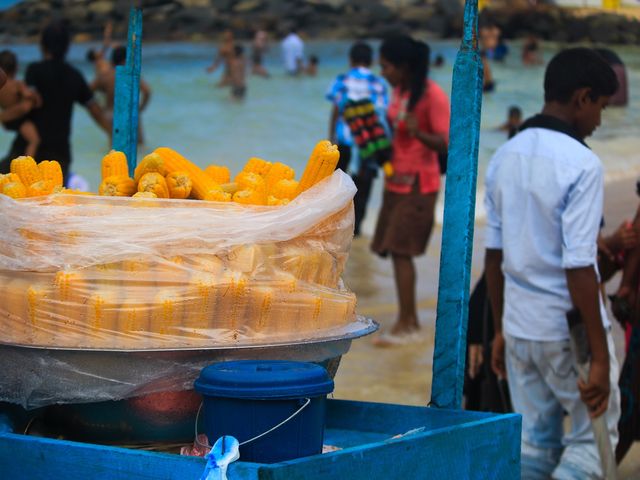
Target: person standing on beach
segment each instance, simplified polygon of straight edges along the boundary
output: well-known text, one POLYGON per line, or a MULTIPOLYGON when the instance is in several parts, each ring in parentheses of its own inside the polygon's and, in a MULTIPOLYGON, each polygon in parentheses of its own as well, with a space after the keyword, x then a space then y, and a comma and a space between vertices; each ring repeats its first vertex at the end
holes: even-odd
POLYGON ((393 131, 392 164, 393 174, 386 177, 383 204, 380 211, 371 248, 376 253, 382 256, 391 255, 393 263, 397 293, 399 301, 399 315, 389 334, 380 338, 380 345, 398 340, 419 329, 415 295, 416 285, 416 274, 413 257, 424 254, 429 240, 434 219, 435 204, 440 186, 440 170, 438 154, 447 152, 449 133, 450 109, 449 101, 443 90, 433 81, 427 78, 429 59, 429 47, 424 43, 415 40, 408 36, 398 36, 385 39, 380 48, 380 63, 383 75, 393 88, 392 98, 388 111, 388 119, 393 131))
POLYGON ((288 75, 297 76, 303 72, 304 68, 304 43, 297 33, 295 28, 291 28, 287 36, 282 41, 281 46, 285 70, 288 75))
POLYGON ((492 353, 492 369, 501 378, 507 377, 514 411, 522 415, 522 478, 602 478, 602 469, 590 419, 605 414, 613 448, 618 441, 617 424, 620 413, 620 393, 617 386, 618 368, 609 323, 599 289, 596 244, 602 219, 603 199, 603 168, 599 159, 583 141, 600 125, 602 111, 618 86, 615 73, 596 51, 585 48, 573 48, 559 53, 549 62, 544 79, 545 102, 541 113, 524 122, 519 133, 496 152, 487 167, 485 205, 487 214, 485 272, 495 325, 492 353), (588 382, 579 381, 570 347, 567 314, 577 311, 584 322, 592 355, 588 382), (564 412, 570 417, 572 427, 563 435, 564 412))
MULTIPOLYGON (((356 236, 360 235, 360 227, 365 215, 372 184, 377 175, 378 163, 373 155, 367 155, 366 159, 360 153, 357 144, 354 140, 354 134, 365 133, 369 136, 369 131, 359 133, 360 127, 354 122, 356 115, 350 115, 350 123, 345 120, 345 110, 354 110, 367 105, 380 121, 385 119, 388 102, 388 94, 385 82, 370 70, 373 56, 372 48, 366 43, 357 41, 349 50, 350 70, 346 73, 338 75, 329 88, 326 97, 333 105, 329 125, 329 137, 332 143, 336 143, 340 154, 340 159, 336 168, 348 172, 352 158, 356 161, 352 169, 352 177, 357 188, 354 199, 355 219, 354 232, 356 236)), ((386 131, 381 132, 386 138, 386 131)), ((366 155, 370 152, 362 152, 366 155)))
MULTIPOLYGON (((65 59, 70 43, 70 34, 65 21, 54 21, 46 26, 41 35, 40 43, 44 59, 29 65, 24 79, 28 85, 36 90, 42 99, 42 106, 33 110, 31 117, 40 135, 41 139, 35 158, 37 161, 46 160, 56 160, 60 163, 65 180, 67 179, 72 158, 70 142, 72 113, 74 102, 84 106, 98 126, 107 132, 110 132, 110 125, 101 108, 94 99, 92 91, 80 72, 68 64, 65 59)), ((22 135, 18 134, 13 142, 9 153, 0 164, 0 172, 4 173, 9 171, 10 163, 13 158, 23 154, 27 142, 22 135)))
POLYGON ((227 29, 223 32, 221 44, 215 57, 212 64, 206 69, 207 73, 214 73, 220 65, 224 65, 224 70, 220 80, 216 86, 219 87, 223 87, 231 85, 231 63, 235 54, 234 53, 235 42, 234 35, 232 30, 227 29))

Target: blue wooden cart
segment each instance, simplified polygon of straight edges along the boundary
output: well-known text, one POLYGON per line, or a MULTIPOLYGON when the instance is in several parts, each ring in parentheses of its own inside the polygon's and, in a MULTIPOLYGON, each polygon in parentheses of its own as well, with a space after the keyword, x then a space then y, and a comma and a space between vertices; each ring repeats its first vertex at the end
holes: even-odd
MULTIPOLYGON (((467 319, 474 218, 482 84, 482 66, 477 49, 477 0, 467 0, 465 8, 464 32, 453 75, 451 132, 445 206, 433 369, 432 399, 429 408, 335 400, 328 400, 325 443, 338 447, 337 451, 269 465, 238 461, 229 466, 228 477, 233 480, 326 479, 414 479, 418 478, 481 479, 519 479, 520 465, 520 417, 514 414, 500 415, 461 410, 465 358, 467 319)), ((198 479, 204 471, 206 460, 199 458, 35 437, 13 433, 10 416, 0 414, 0 478, 5 479, 159 479, 198 479)), ((114 131, 114 147, 124 151, 135 167, 138 86, 140 71, 141 13, 134 9, 131 14, 127 65, 117 72, 119 90, 114 131)))

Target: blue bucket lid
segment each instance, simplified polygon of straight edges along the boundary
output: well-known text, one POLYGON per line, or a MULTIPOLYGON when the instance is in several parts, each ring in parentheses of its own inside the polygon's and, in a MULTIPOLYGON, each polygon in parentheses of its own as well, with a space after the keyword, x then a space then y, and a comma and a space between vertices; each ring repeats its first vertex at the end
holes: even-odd
POLYGON ((202 370, 200 376, 195 382, 195 390, 204 395, 231 398, 258 399, 311 397, 325 395, 333 391, 334 383, 324 368, 316 364, 303 362, 264 360, 256 361, 255 360, 223 362, 211 365, 202 370))

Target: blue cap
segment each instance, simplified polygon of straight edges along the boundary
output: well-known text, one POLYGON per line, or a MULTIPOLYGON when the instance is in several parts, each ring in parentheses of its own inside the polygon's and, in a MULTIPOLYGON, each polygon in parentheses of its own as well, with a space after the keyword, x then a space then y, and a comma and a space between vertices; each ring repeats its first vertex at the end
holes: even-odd
POLYGON ((224 362, 211 365, 202 370, 200 376, 195 382, 195 390, 206 396, 247 399, 274 399, 314 397, 325 395, 333 391, 334 383, 322 366, 312 363, 288 361, 262 360, 249 360, 224 362))

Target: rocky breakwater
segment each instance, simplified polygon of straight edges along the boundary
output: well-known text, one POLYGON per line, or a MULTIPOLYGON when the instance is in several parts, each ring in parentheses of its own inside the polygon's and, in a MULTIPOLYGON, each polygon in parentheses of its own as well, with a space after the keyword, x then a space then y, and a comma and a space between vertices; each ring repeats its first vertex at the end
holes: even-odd
MULTIPOLYGON (((284 34, 290 27, 295 26, 311 38, 379 38, 391 32, 408 31, 434 37, 459 37, 462 25, 463 0, 139 0, 143 10, 145 40, 195 40, 216 38, 223 29, 232 28, 240 38, 250 38, 255 28, 265 28, 276 36, 284 34)), ((493 0, 491 9, 483 11, 481 21, 497 24, 508 39, 533 34, 543 39, 565 42, 586 41, 629 44, 640 42, 640 23, 637 19, 612 13, 586 12, 552 7, 530 8, 525 0, 493 0)), ((0 12, 0 40, 36 40, 40 30, 48 18, 63 17, 68 19, 77 40, 99 40, 106 21, 113 21, 115 38, 125 38, 130 0, 24 0, 11 8, 0 12)))

